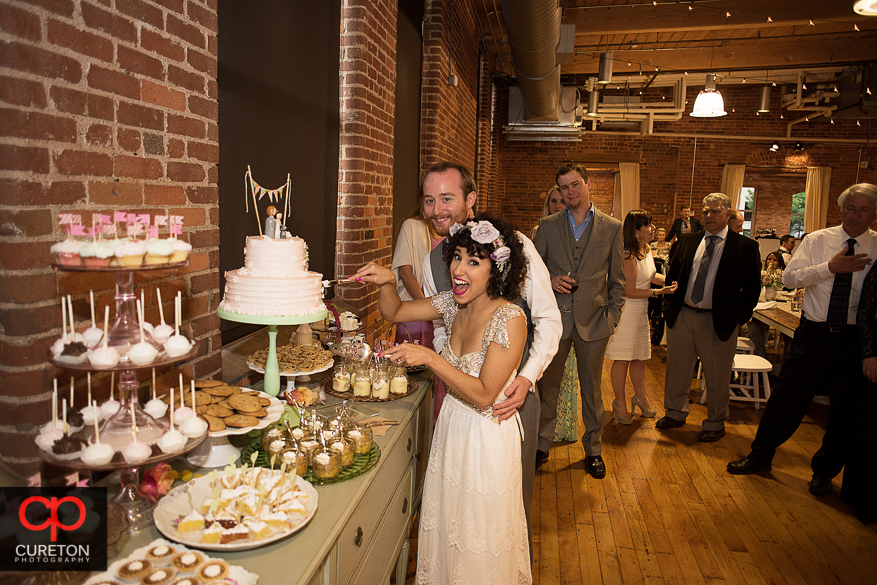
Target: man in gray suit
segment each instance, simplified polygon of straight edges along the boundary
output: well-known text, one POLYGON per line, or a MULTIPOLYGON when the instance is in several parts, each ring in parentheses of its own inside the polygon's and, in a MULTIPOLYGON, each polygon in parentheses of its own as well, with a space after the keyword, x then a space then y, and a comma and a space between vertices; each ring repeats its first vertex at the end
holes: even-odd
POLYGON ((543 218, 540 222, 534 242, 551 275, 551 286, 561 310, 563 333, 557 352, 544 374, 540 385, 541 413, 537 466, 543 461, 552 445, 556 422, 558 397, 563 370, 571 346, 575 348, 581 391, 583 420, 586 430, 582 440, 586 456, 585 468, 595 478, 602 479, 607 471, 601 455, 604 414, 601 387, 603 360, 608 342, 619 320, 625 299, 625 277, 623 271, 621 222, 602 213, 593 206, 589 197, 590 184, 587 171, 582 165, 573 164, 562 167, 556 174, 556 182, 567 207, 565 211, 543 218))

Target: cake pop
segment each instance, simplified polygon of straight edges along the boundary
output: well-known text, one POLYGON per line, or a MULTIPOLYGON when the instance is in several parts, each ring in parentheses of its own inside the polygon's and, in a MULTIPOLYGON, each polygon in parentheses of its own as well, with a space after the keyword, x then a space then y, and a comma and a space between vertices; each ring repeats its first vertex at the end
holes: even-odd
POLYGON ((139 365, 146 364, 153 362, 158 354, 158 350, 151 344, 145 341, 143 326, 144 321, 143 316, 143 309, 140 300, 136 300, 136 305, 138 317, 140 336, 140 342, 130 348, 128 355, 132 362, 139 365))
POLYGON ((108 330, 109 306, 105 306, 105 315, 103 345, 93 350, 89 353, 88 358, 91 364, 96 367, 104 367, 109 368, 115 366, 119 361, 121 357, 116 349, 108 345, 108 330))
POLYGON ((108 418, 114 415, 120 410, 121 406, 120 402, 114 399, 113 390, 114 392, 114 372, 111 374, 110 399, 103 403, 100 408, 103 418, 108 418))
POLYGON ((159 449, 164 453, 172 453, 181 450, 187 442, 187 438, 179 431, 174 428, 174 390, 172 386, 171 390, 170 413, 170 429, 162 436, 158 442, 159 449))
POLYGON ((174 334, 174 328, 166 324, 163 312, 163 307, 161 298, 160 289, 156 288, 161 323, 155 327, 152 334, 154 338, 158 343, 163 344, 174 334))
POLYGON ((181 372, 179 375, 180 387, 180 397, 181 407, 176 412, 176 422, 178 425, 187 419, 195 415, 194 409, 185 406, 184 393, 183 376, 181 372))
POLYGON ((179 324, 181 320, 181 293, 179 293, 175 299, 175 334, 169 338, 164 345, 166 352, 169 357, 177 357, 186 354, 191 348, 191 343, 187 338, 179 334, 179 324))
POLYGON ((92 326, 82 332, 83 341, 87 348, 91 349, 97 346, 103 337, 103 331, 96 325, 94 303, 94 298, 93 291, 90 291, 90 309, 92 324, 92 326))
POLYGON ((126 445, 121 451, 126 462, 131 463, 139 463, 149 458, 151 454, 151 447, 138 439, 138 431, 136 421, 136 417, 133 402, 130 407, 132 421, 132 432, 134 440, 126 445))
MULTIPOLYGON (((80 439, 75 438, 67 433, 52 445, 52 453, 61 459, 72 459, 77 458, 81 455, 83 443, 80 439)), ((68 427, 66 419, 67 407, 67 402, 65 398, 62 401, 62 411, 64 419, 64 428, 68 427)))
MULTIPOLYGON (((207 423, 200 417, 195 414, 180 424, 180 430, 187 438, 196 438, 202 435, 207 429, 207 423)), ((194 414, 195 410, 195 394, 194 379, 191 382, 191 408, 194 414)))
MULTIPOLYGON (((154 326, 150 323, 144 320, 143 325, 143 329, 149 333, 149 334, 154 336, 154 326)), ((145 293, 141 288, 141 305, 143 308, 145 314, 145 293)))
POLYGON ((83 428, 85 423, 83 417, 74 407, 75 400, 74 387, 74 379, 71 375, 70 384, 70 405, 69 409, 66 413, 67 419, 69 422, 69 432, 77 432, 83 428))
POLYGON ((168 405, 156 397, 156 377, 155 368, 152 368, 152 399, 148 401, 144 407, 144 411, 155 419, 159 419, 165 415, 167 411, 168 405))
POLYGON ((53 354, 56 360, 77 364, 82 363, 88 358, 88 349, 84 343, 81 335, 77 334, 74 330, 74 323, 72 309, 72 305, 69 294, 67 295, 65 304, 65 298, 62 294, 61 300, 62 310, 62 337, 53 344, 52 349, 53 354), (70 328, 69 337, 67 330, 67 322, 69 314, 70 328))
POLYGON ((76 341, 81 342, 83 341, 82 336, 76 333, 73 329, 73 325, 71 322, 70 333, 68 336, 67 323, 67 315, 68 315, 65 298, 62 294, 61 299, 62 321, 62 337, 55 342, 52 347, 53 356, 60 356, 66 345, 76 341))
MULTIPOLYGON (((94 442, 86 448, 82 454, 81 458, 83 462, 89 465, 103 465, 110 462, 114 455, 114 450, 110 445, 100 442, 99 427, 97 419, 93 422, 95 431, 94 442)), ((95 401, 90 407, 97 411, 99 410, 95 401)))
POLYGON ((91 372, 87 372, 88 401, 88 405, 79 411, 82 414, 84 422, 87 426, 95 422, 99 422, 104 418, 100 408, 96 404, 92 404, 91 379, 91 372))
POLYGON ((64 436, 66 429, 62 429, 58 423, 57 418, 57 378, 54 381, 54 389, 52 397, 52 421, 43 427, 40 435, 36 439, 37 446, 46 451, 50 451, 53 444, 58 440, 64 436))

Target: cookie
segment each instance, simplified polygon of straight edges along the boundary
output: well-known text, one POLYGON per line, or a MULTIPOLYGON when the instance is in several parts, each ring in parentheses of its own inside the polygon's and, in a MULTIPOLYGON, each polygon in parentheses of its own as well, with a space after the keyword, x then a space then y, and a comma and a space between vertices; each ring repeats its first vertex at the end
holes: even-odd
POLYGON ((235 410, 240 412, 247 413, 255 412, 261 408, 257 395, 251 394, 234 394, 228 398, 229 405, 235 410))
POLYGON ((260 408, 259 410, 251 412, 249 412, 245 413, 250 416, 255 416, 253 417, 261 418, 267 416, 268 414, 267 410, 264 408, 260 408))
POLYGON ((262 397, 260 395, 259 400, 260 406, 265 407, 270 406, 271 402, 268 398, 262 397))
POLYGON ((217 380, 195 380, 194 384, 196 388, 207 388, 221 386, 225 384, 221 381, 217 380))
POLYGON ((212 404, 212 405, 205 407, 205 414, 222 419, 223 419, 232 415, 236 413, 232 410, 220 407, 216 404, 212 404))
POLYGON ((230 410, 234 410, 229 403, 227 399, 223 399, 218 402, 214 403, 215 404, 220 407, 226 409, 230 410))
POLYGON ((212 396, 226 397, 231 395, 235 393, 232 388, 228 386, 222 385, 224 386, 217 386, 205 388, 202 390, 206 393, 212 396))
POLYGON ((227 426, 223 419, 213 416, 205 414, 203 417, 208 423, 209 427, 209 431, 214 432, 225 430, 227 426))
POLYGON ((210 406, 203 405, 197 406, 197 404, 195 410, 197 414, 201 415, 205 415, 206 414, 209 407, 210 406))
POLYGON ((223 419, 224 424, 231 427, 238 428, 253 426, 257 425, 259 423, 259 419, 255 417, 241 414, 237 414, 230 416, 223 419))

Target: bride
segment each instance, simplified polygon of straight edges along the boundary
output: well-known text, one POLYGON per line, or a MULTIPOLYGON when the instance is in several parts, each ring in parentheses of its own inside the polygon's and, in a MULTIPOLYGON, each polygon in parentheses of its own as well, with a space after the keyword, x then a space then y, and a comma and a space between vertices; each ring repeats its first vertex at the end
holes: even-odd
POLYGON ((382 354, 400 364, 429 366, 449 389, 437 420, 426 476, 419 532, 416 583, 532 584, 526 524, 521 492, 520 426, 518 416, 500 423, 491 408, 506 398, 502 392, 515 377, 526 341, 527 329, 524 312, 509 300, 518 299, 527 269, 523 248, 512 227, 502 221, 482 216, 452 227, 445 248, 453 289, 426 299, 402 302, 397 293, 394 275, 388 269, 369 262, 354 275, 355 280, 379 285, 379 307, 383 318, 393 321, 427 321, 443 317, 450 337, 440 355, 420 345, 400 344, 382 354))

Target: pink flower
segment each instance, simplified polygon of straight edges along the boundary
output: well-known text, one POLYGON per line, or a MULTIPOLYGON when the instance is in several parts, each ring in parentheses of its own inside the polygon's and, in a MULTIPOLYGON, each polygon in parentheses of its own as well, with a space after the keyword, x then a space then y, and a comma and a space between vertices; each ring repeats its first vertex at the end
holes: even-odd
POLYGON ((510 255, 510 250, 507 246, 503 246, 498 248, 491 254, 491 258, 496 262, 499 263, 503 262, 509 259, 510 255))
POLYGON ((486 221, 480 221, 471 231, 471 236, 474 241, 483 244, 489 244, 500 237, 500 233, 490 222, 485 220, 486 221))
POLYGON ((170 490, 174 481, 178 476, 177 472, 170 467, 167 463, 159 463, 154 467, 144 472, 143 480, 140 486, 141 491, 148 497, 156 499, 167 494, 170 490))

